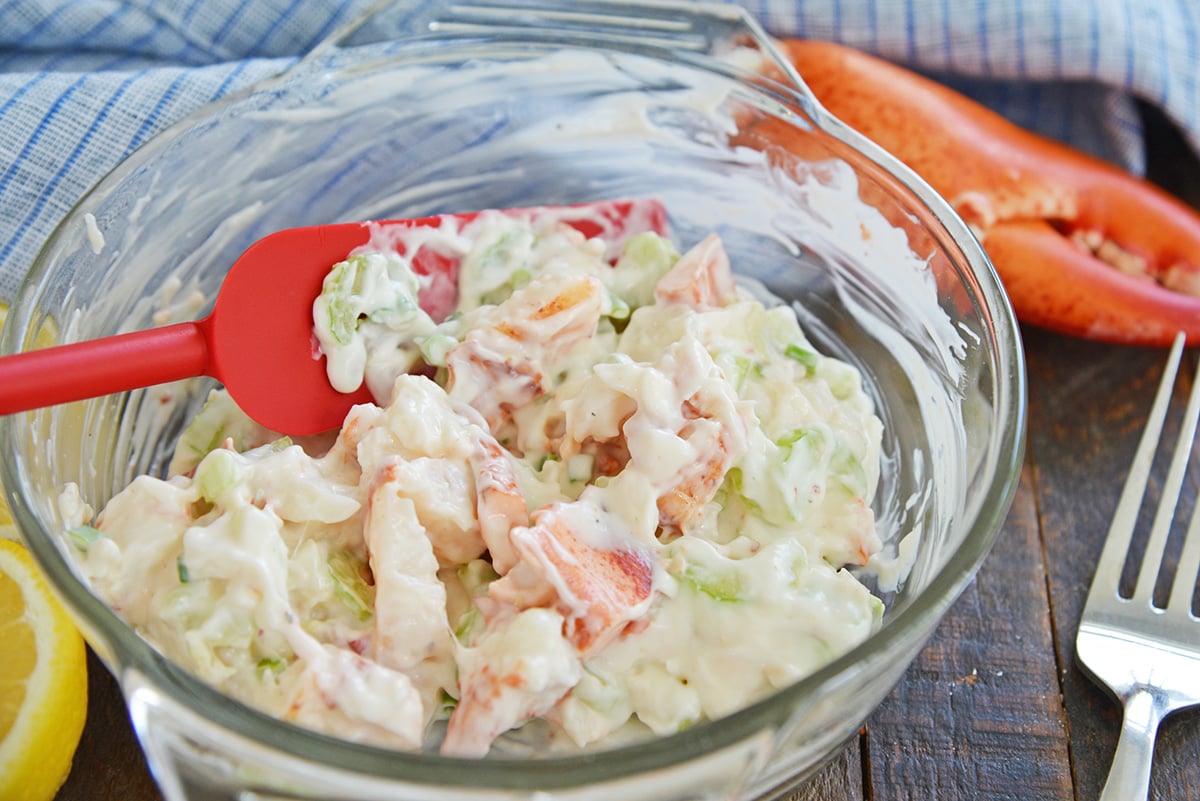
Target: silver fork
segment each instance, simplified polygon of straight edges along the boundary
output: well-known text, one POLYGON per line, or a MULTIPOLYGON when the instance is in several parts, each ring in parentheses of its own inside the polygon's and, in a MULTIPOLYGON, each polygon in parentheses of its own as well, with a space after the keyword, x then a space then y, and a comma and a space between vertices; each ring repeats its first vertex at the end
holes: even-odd
POLYGON ((1157 728, 1164 717, 1175 711, 1200 704, 1200 620, 1190 611, 1200 568, 1200 502, 1192 512, 1167 603, 1162 609, 1153 603, 1154 589, 1194 441, 1200 406, 1200 372, 1195 379, 1132 597, 1121 597, 1118 587, 1180 362, 1184 341, 1182 333, 1175 342, 1106 539, 1085 605, 1076 640, 1076 652, 1081 663, 1096 681, 1109 688, 1125 707, 1122 730, 1101 801, 1147 798, 1157 728))

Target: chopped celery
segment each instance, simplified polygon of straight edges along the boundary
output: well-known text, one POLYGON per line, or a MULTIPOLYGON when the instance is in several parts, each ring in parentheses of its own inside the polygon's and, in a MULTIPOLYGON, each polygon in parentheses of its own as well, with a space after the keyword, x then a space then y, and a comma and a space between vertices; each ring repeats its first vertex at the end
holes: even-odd
POLYGON ((783 473, 794 486, 806 485, 815 481, 821 484, 825 484, 823 476, 829 473, 829 460, 835 446, 831 441, 832 433, 823 426, 808 426, 792 430, 776 440, 778 455, 783 468, 783 473))
POLYGON ((315 329, 325 355, 339 360, 351 353, 361 359, 362 351, 382 332, 403 333, 409 339, 428 333, 434 324, 417 304, 420 284, 408 260, 394 252, 384 251, 356 255, 334 266, 324 281, 322 290, 313 307, 315 329))
POLYGON ((439 720, 443 720, 449 718, 451 714, 457 706, 458 700, 443 689, 439 690, 437 706, 432 719, 439 720))
POLYGON ((838 481, 851 492, 857 495, 865 495, 868 483, 866 472, 860 460, 840 437, 833 436, 832 448, 830 444, 831 433, 822 428, 809 427, 794 430, 777 440, 776 444, 783 450, 785 460, 791 459, 797 445, 804 444, 804 457, 809 464, 817 464, 828 458, 828 470, 830 477, 838 481))
POLYGON ((608 295, 609 307, 606 316, 613 320, 627 320, 631 313, 631 307, 625 300, 615 293, 609 291, 608 295))
POLYGON ((454 633, 455 638, 460 644, 469 645, 477 634, 481 632, 484 626, 483 615, 477 607, 472 606, 461 615, 455 628, 454 633))
POLYGON ((712 544, 698 540, 692 541, 685 538, 673 545, 674 555, 669 561, 675 565, 669 570, 681 583, 695 591, 719 602, 732 603, 745 600, 747 592, 744 575, 740 572, 736 563, 719 553, 712 544))
POLYGON ((734 568, 715 572, 707 566, 689 564, 679 578, 694 590, 720 602, 732 603, 744 600, 745 588, 740 574, 734 568))
POLYGON ((810 487, 824 482, 829 451, 829 437, 823 426, 795 428, 772 441, 760 433, 761 438, 743 459, 740 466, 729 471, 724 486, 739 498, 747 511, 759 518, 775 525, 791 524, 804 516, 810 487))
POLYGON ((799 444, 805 446, 806 455, 814 461, 818 461, 827 445, 827 435, 823 429, 814 427, 801 427, 793 430, 778 438, 775 444, 784 451, 785 459, 790 458, 795 451, 795 447, 799 444))
POLYGON ((622 683, 609 677, 602 675, 584 664, 581 679, 572 690, 571 695, 577 700, 595 710, 606 713, 628 702, 627 693, 622 683))
POLYGON ((521 268, 514 271, 510 281, 513 291, 515 291, 527 285, 532 279, 532 274, 527 268, 521 268))
POLYGON ((398 292, 395 297, 395 301, 392 306, 376 309, 367 314, 365 318, 373 322, 388 325, 392 319, 398 315, 403 315, 413 312, 419 308, 414 298, 398 292))
POLYGON ((103 532, 96 528, 89 525, 82 525, 70 529, 66 532, 67 536, 75 547, 82 551, 86 552, 93 543, 105 536, 103 532))
POLYGON ((535 464, 535 470, 540 473, 545 467, 547 463, 560 461, 561 457, 557 454, 552 452, 547 452, 538 458, 535 464))
POLYGON ((178 577, 181 584, 186 584, 190 582, 190 575, 182 554, 177 557, 176 564, 178 577))
POLYGON ((522 271, 528 281, 529 270, 513 267, 513 262, 534 245, 536 238, 531 231, 513 227, 506 231, 486 248, 480 257, 478 263, 480 269, 489 271, 505 269, 509 274, 514 282, 522 271))
POLYGON ((339 551, 331 554, 328 560, 328 572, 334 582, 334 591, 339 600, 361 621, 369 620, 373 615, 371 588, 363 578, 356 559, 346 551, 339 551))
POLYGON ((265 678, 270 674, 272 675, 280 672, 288 665, 287 660, 276 656, 261 658, 256 665, 256 670, 260 678, 265 678))
POLYGON ((809 559, 807 550, 798 543, 793 543, 794 547, 794 552, 791 557, 790 564, 792 576, 792 585, 797 588, 801 588, 803 586, 805 575, 809 568, 809 559))
POLYGON ((867 600, 872 618, 876 624, 881 623, 885 608, 883 600, 873 595, 869 595, 867 600))
POLYGON ((573 455, 566 463, 568 480, 575 482, 591 480, 595 467, 595 458, 590 454, 581 454, 573 455))
POLYGON ((473 253, 463 262, 460 275, 465 277, 464 284, 476 286, 478 304, 483 305, 498 305, 532 280, 532 273, 528 266, 529 255, 538 240, 530 230, 514 227, 506 230, 478 253, 473 253))
POLYGON ((220 448, 210 452, 197 467, 195 474, 195 485, 202 498, 209 503, 217 504, 219 499, 231 488, 237 485, 243 474, 243 469, 236 454, 229 450, 220 448))
POLYGON ((349 344, 357 330, 359 319, 359 309, 353 301, 354 296, 360 292, 368 257, 360 255, 335 264, 324 280, 321 294, 328 316, 328 329, 335 342, 344 345, 349 344))
POLYGON ((222 390, 210 393, 199 413, 182 433, 175 449, 169 471, 171 475, 185 474, 193 470, 206 455, 219 448, 228 440, 234 449, 239 451, 258 443, 266 441, 270 432, 252 420, 241 411, 227 393, 222 390))
POLYGON ((185 448, 199 458, 220 447, 226 436, 226 428, 222 421, 204 414, 204 410, 210 408, 207 402, 204 408, 182 434, 179 444, 179 448, 185 448))
POLYGON ((621 255, 606 284, 632 308, 650 305, 653 301, 653 291, 658 279, 667 273, 680 257, 674 245, 670 240, 653 232, 642 232, 630 237, 624 244, 621 255))
POLYGON ((729 490, 741 498, 748 511, 759 516, 763 516, 763 509, 761 504, 754 499, 746 495, 744 484, 744 477, 742 469, 738 467, 733 467, 727 472, 724 484, 723 486, 727 485, 729 490))
POLYGON ((735 390, 740 394, 745 387, 747 380, 751 378, 760 379, 764 377, 763 364, 758 360, 742 354, 733 353, 728 351, 722 351, 715 354, 714 360, 729 379, 735 390))
POLYGON ((853 494, 859 496, 865 496, 868 488, 868 481, 866 471, 861 461, 840 439, 835 446, 830 465, 831 477, 837 479, 853 494))
POLYGON ((784 353, 786 356, 798 362, 806 368, 810 375, 816 368, 819 362, 819 357, 814 351, 807 349, 795 344, 789 344, 785 346, 784 353))
POLYGON ((435 334, 419 339, 417 344, 423 359, 429 365, 441 367, 446 365, 446 359, 448 352, 460 343, 456 338, 442 333, 435 334))
POLYGON ((458 577, 469 596, 473 598, 485 595, 489 584, 500 577, 489 561, 482 559, 476 559, 461 565, 458 569, 458 577))
POLYGON ((624 263, 636 265, 640 270, 655 274, 656 278, 666 273, 679 258, 679 253, 671 240, 656 233, 647 231, 636 234, 628 239, 624 245, 620 259, 624 263))

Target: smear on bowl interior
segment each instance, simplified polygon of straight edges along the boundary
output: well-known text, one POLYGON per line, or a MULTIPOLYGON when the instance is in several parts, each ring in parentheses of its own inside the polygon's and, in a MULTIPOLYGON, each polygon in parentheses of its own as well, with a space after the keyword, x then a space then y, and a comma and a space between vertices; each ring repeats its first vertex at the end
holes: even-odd
POLYGON ((257 427, 218 389, 179 440, 169 478, 139 477, 95 515, 72 486, 61 500, 82 569, 97 593, 164 654, 233 697, 288 721, 357 742, 482 757, 505 732, 538 718, 555 746, 582 747, 634 732, 670 733, 724 715, 804 676, 868 637, 881 624, 882 604, 847 568, 864 565, 880 546, 870 505, 879 474, 881 425, 853 367, 814 351, 791 308, 737 283, 720 239, 714 234, 683 249, 655 230, 625 230, 612 239, 590 238, 551 210, 485 212, 465 222, 383 235, 333 268, 314 307, 314 325, 334 386, 350 391, 366 380, 379 404, 357 406, 330 437, 297 443, 257 427), (420 303, 431 278, 413 265, 421 251, 458 271, 454 309, 420 303))

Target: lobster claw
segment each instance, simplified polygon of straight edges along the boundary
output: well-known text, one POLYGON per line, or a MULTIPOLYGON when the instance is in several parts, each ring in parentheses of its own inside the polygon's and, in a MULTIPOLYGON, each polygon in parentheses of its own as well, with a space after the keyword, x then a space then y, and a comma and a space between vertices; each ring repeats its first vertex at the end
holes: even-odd
POLYGON ((1028 324, 1087 338, 1119 343, 1164 346, 1180 331, 1186 332, 1190 344, 1200 343, 1200 214, 1176 198, 1106 162, 1016 126, 990 110, 941 84, 854 49, 831 43, 791 39, 780 42, 805 82, 829 112, 894 154, 944 196, 974 230, 1002 280, 1018 318, 1028 324))
POLYGON ((985 248, 1000 275, 1016 314, 1025 323, 1075 336, 1110 342, 1161 346, 1170 343, 1178 331, 1186 331, 1190 343, 1200 342, 1200 297, 1170 290, 1151 278, 1122 273, 1043 220, 1005 222, 987 231, 985 248))

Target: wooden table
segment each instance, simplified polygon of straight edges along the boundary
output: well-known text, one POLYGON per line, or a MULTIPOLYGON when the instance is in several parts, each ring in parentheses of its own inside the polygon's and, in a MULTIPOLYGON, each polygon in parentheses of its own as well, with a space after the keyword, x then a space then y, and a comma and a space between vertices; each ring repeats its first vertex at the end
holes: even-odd
MULTIPOLYGON (((1164 351, 1110 346, 1029 329, 1024 331, 1029 377, 1028 447, 1020 488, 996 547, 913 665, 854 742, 795 794, 794 801, 957 801, 1091 801, 1099 796, 1120 729, 1120 708, 1080 671, 1074 655, 1074 639, 1089 581, 1165 362, 1164 351)), ((57 801, 157 801, 161 799, 133 735, 116 683, 94 658, 91 663, 88 721, 73 769, 57 801)), ((1200 710, 1169 717, 1160 731, 1150 793, 1156 801, 1200 800, 1200 710)), ((1150 117, 1150 174, 1161 184, 1200 205, 1200 165, 1158 118, 1150 117)), ((1194 450, 1182 508, 1189 512, 1200 482, 1200 451, 1194 450)), ((1149 495, 1153 500, 1166 468, 1158 465, 1149 495)), ((1190 374, 1175 387, 1180 397, 1190 385, 1190 374)), ((1193 348, 1185 362, 1194 369, 1198 353, 1193 348)))

